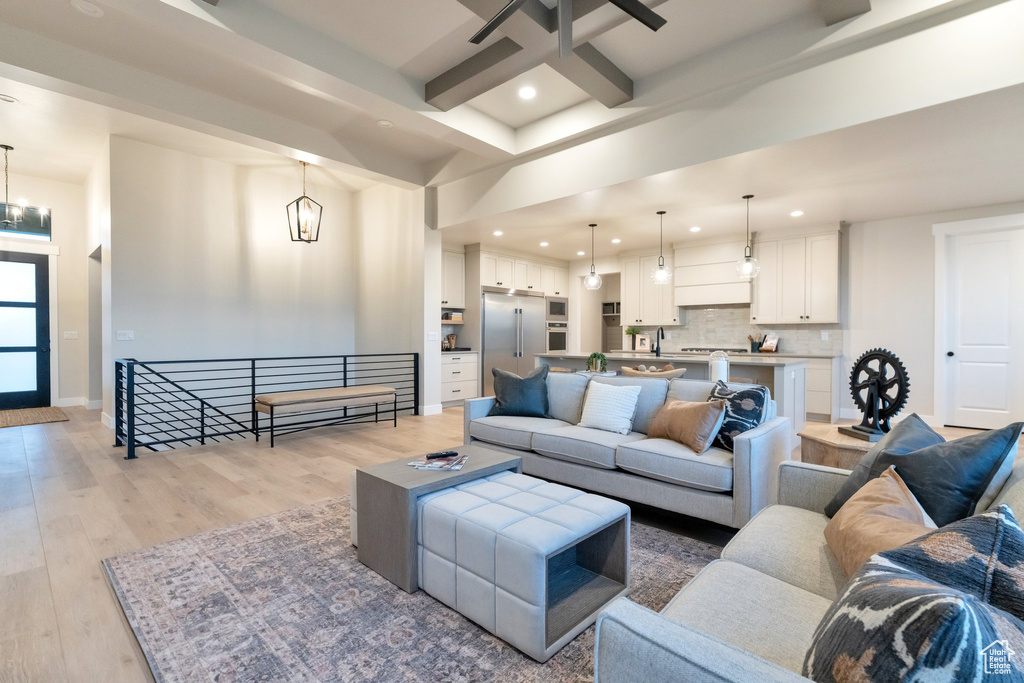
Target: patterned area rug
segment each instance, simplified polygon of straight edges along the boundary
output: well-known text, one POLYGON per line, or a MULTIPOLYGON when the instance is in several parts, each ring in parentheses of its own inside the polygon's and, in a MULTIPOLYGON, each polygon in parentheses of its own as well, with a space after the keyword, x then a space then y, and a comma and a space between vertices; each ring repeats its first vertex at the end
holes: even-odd
POLYGON ((0 411, 0 428, 13 427, 55 422, 68 421, 69 417, 59 408, 51 407, 0 411))
MULTIPOLYGON (((409 596, 358 562, 355 549, 348 542, 349 500, 342 497, 105 560, 103 565, 158 682, 213 680, 220 682, 239 681, 574 681, 593 681, 594 628, 588 629, 542 666, 421 591, 409 596)), ((702 568, 721 554, 718 547, 633 522, 632 529, 632 600, 658 611, 702 568)))

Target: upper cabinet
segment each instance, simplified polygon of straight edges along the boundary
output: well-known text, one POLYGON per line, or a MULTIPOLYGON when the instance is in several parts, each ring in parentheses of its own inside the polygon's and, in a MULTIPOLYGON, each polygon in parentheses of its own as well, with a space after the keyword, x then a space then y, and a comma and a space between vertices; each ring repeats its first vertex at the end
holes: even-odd
POLYGON ((749 283, 738 278, 736 271, 736 263, 743 255, 745 245, 742 241, 693 246, 675 250, 674 291, 676 306, 709 306, 751 303, 751 289, 749 283))
POLYGON ((480 258, 480 286, 514 287, 514 278, 515 262, 513 258, 495 254, 481 253, 480 258))
POLYGON ((754 296, 751 308, 751 322, 758 324, 839 323, 839 233, 832 233, 772 241, 757 242, 754 246, 754 255, 761 264, 760 273, 754 281, 754 296))
MULTIPOLYGON (((621 311, 621 320, 623 325, 666 326, 676 326, 684 323, 680 309, 676 306, 672 284, 659 285, 653 279, 652 274, 658 265, 658 254, 647 256, 626 258, 622 260, 620 281, 621 311)), ((665 259, 666 266, 672 270, 673 260, 670 254, 665 259)))
POLYGON ((545 265, 541 267, 541 279, 542 285, 541 290, 548 296, 557 296, 564 297, 568 296, 568 272, 566 269, 545 265))
POLYGON ((529 290, 543 292, 542 275, 542 266, 537 263, 519 259, 514 260, 514 289, 529 290))
POLYGON ((465 254, 461 252, 442 251, 442 295, 441 306, 448 308, 465 308, 465 254))

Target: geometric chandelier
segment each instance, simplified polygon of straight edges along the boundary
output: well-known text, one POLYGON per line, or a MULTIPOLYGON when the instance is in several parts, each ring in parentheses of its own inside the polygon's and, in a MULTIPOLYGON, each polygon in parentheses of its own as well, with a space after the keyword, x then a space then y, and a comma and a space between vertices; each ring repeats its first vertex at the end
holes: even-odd
POLYGON ((318 240, 323 207, 306 195, 306 170, 307 162, 301 162, 303 169, 303 195, 287 205, 287 211, 291 240, 310 243, 318 240))

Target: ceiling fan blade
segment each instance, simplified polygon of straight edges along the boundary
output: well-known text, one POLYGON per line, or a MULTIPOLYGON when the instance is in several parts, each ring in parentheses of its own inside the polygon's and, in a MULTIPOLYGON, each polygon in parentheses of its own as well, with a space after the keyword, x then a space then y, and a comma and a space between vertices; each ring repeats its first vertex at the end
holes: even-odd
POLYGON ((656 31, 666 24, 667 20, 662 17, 637 0, 608 0, 613 4, 652 30, 656 31))
POLYGON ((495 30, 513 14, 525 4, 526 0, 510 0, 503 9, 502 9, 477 32, 469 41, 474 44, 480 44, 495 30))
POLYGON ((559 57, 564 59, 572 55, 573 49, 572 29, 573 19, 573 15, 572 0, 558 0, 557 5, 558 33, 559 57))

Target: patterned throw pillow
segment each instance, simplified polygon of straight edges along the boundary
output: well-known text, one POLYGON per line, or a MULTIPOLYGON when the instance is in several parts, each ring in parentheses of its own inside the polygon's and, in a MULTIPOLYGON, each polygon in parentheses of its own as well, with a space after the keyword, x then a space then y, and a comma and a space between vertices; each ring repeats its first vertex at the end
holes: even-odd
POLYGON ((581 418, 578 426, 603 430, 625 435, 631 432, 633 418, 641 391, 641 386, 623 386, 599 383, 591 381, 588 386, 581 418))
POLYGON ((876 555, 857 572, 820 622, 804 663, 802 674, 818 682, 854 683, 901 681, 1024 681, 1024 624, 1021 620, 1024 598, 1024 536, 1008 505, 993 511, 958 521, 894 550, 876 555))
POLYGON ((766 387, 758 387, 739 390, 732 390, 720 379, 712 389, 708 401, 723 400, 725 404, 725 417, 714 443, 722 448, 732 451, 734 438, 740 434, 750 430, 764 422, 768 401, 766 387))

